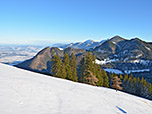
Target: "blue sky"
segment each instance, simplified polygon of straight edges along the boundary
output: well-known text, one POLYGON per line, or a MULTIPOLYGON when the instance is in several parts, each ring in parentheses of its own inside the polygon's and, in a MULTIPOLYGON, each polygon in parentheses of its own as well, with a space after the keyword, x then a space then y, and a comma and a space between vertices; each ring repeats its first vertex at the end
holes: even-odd
POLYGON ((60 42, 72 42, 83 41, 88 39, 92 39, 98 41, 112 37, 116 35, 119 35, 123 37, 128 39, 138 37, 146 41, 152 41, 152 0, 1 0, 0 3, 0 44, 40 44, 60 42))

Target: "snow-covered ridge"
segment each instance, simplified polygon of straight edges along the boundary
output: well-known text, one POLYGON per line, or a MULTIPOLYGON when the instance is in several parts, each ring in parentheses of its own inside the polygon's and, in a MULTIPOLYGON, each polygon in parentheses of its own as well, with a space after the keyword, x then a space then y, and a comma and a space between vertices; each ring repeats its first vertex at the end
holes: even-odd
POLYGON ((54 44, 53 47, 63 48, 64 49, 69 47, 79 49, 87 49, 85 50, 93 49, 98 46, 105 42, 106 41, 108 40, 103 40, 100 42, 96 42, 92 40, 87 40, 83 42, 79 42, 67 44, 54 44))
POLYGON ((123 113, 132 114, 150 114, 152 111, 152 102, 143 98, 141 98, 125 93, 106 88, 101 87, 97 87, 79 83, 72 82, 67 80, 51 77, 36 73, 16 68, 8 65, 0 64, 0 102, 0 110, 1 114, 72 114, 111 114, 125 114, 123 113))

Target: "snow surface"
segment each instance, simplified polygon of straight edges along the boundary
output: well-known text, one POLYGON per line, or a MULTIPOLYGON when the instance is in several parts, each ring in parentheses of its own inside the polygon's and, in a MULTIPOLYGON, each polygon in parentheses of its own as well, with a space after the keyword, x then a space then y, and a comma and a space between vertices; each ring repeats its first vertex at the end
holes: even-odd
POLYGON ((143 69, 139 70, 127 70, 123 72, 130 74, 129 73, 142 72, 149 72, 151 70, 149 69, 143 69))
POLYGON ((103 69, 107 72, 118 74, 123 74, 123 72, 117 69, 103 69))
POLYGON ((59 48, 59 50, 65 50, 63 48, 59 48))
POLYGON ((100 60, 96 59, 96 64, 100 64, 100 65, 109 63, 117 61, 120 61, 117 59, 112 59, 106 58, 108 59, 100 60))
POLYGON ((16 68, 15 67, 2 64, 0 64, 0 103, 0 113, 3 114, 126 114, 124 113, 131 114, 150 114, 152 111, 152 102, 143 98, 138 97, 125 93, 111 89, 100 87, 91 86, 86 84, 77 83, 62 79, 51 77, 36 73, 16 68))

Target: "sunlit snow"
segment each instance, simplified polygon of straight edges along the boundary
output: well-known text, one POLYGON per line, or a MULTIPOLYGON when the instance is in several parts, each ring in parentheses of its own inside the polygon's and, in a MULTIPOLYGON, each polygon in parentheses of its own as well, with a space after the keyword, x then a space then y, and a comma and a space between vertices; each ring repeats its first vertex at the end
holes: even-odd
POLYGON ((16 68, 15 67, 2 64, 0 64, 0 113, 3 114, 125 114, 123 113, 132 114, 151 114, 152 110, 152 102, 143 98, 138 97, 125 93, 111 89, 100 87, 91 86, 86 84, 77 83, 70 81, 62 79, 51 77, 36 73, 16 68))

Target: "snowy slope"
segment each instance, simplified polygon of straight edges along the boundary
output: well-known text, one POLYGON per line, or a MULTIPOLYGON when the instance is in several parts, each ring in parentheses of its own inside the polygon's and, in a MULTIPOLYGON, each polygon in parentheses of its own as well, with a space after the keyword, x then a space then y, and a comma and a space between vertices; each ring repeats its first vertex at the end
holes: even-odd
POLYGON ((50 77, 24 70, 2 64, 0 64, 0 113, 3 114, 122 114, 126 113, 129 114, 150 114, 152 111, 152 102, 148 100, 131 95, 121 92, 110 89, 100 87, 96 87, 84 84, 77 83, 61 79, 50 77))

